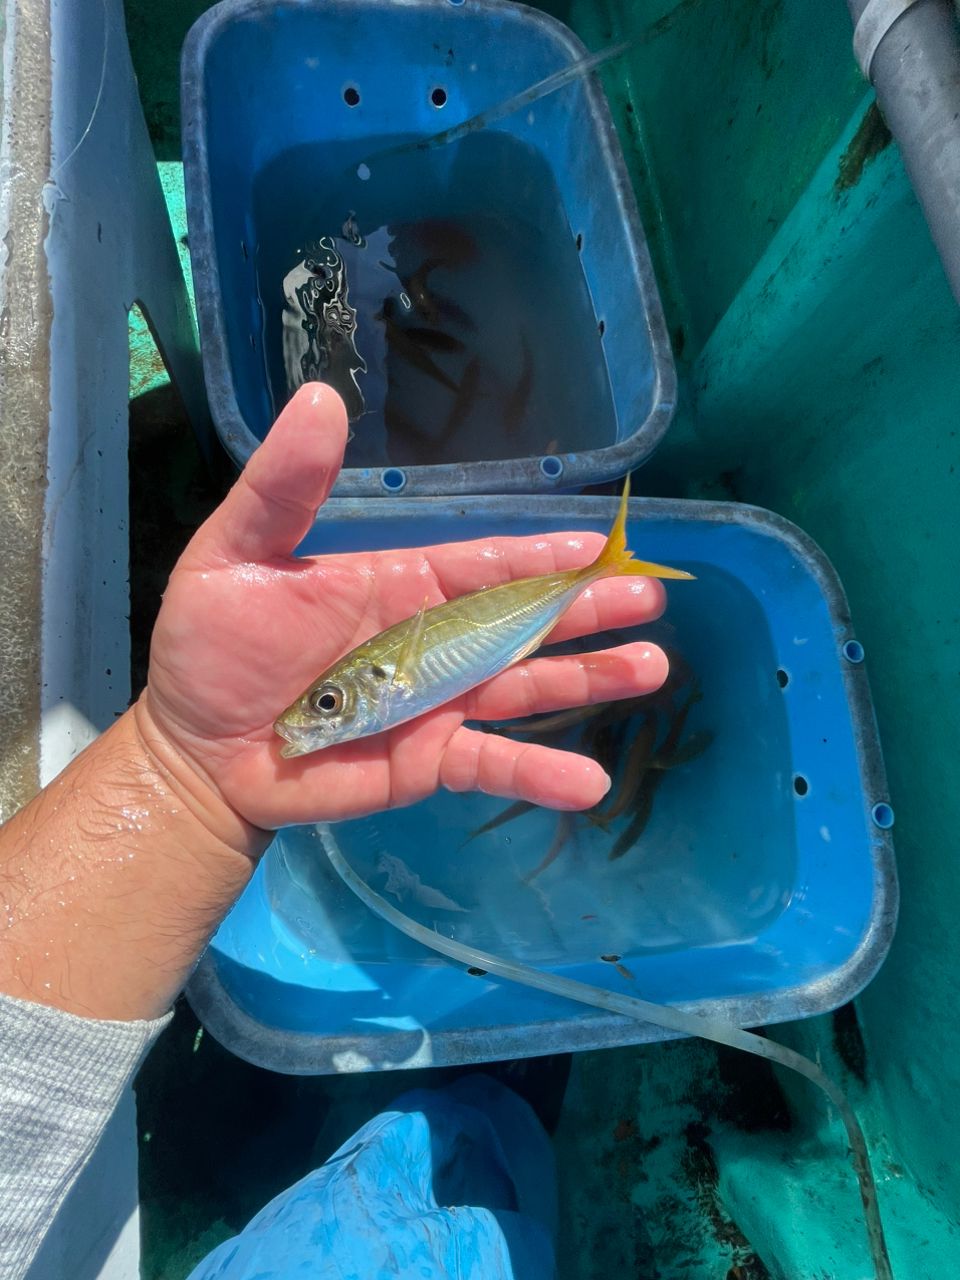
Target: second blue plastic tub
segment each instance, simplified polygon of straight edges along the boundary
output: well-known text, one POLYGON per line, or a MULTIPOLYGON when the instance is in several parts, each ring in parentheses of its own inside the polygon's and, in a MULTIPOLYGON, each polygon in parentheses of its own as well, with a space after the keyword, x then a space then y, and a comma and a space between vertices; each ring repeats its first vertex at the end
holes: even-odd
MULTIPOLYGON (((687 663, 691 701, 674 766, 659 781, 646 827, 620 858, 609 856, 631 820, 627 813, 603 833, 581 818, 548 865, 559 816, 541 809, 467 839, 508 805, 492 797, 443 793, 413 807, 319 831, 303 827, 281 832, 251 885, 220 929, 188 990, 206 1027, 232 1051, 270 1069, 310 1073, 480 1061, 661 1038, 663 1031, 456 968, 371 914, 340 881, 324 854, 323 841, 333 839, 352 867, 389 901, 427 926, 488 951, 651 1000, 678 1004, 747 1026, 823 1012, 848 1000, 867 982, 890 946, 897 896, 885 782, 864 667, 840 584, 822 553, 794 527, 768 512, 738 505, 634 500, 628 539, 639 555, 694 571, 696 582, 669 584, 667 615, 642 633, 659 640, 687 663)), ((304 549, 334 552, 413 546, 455 539, 608 528, 616 503, 597 498, 557 499, 370 502, 332 502, 304 549)))

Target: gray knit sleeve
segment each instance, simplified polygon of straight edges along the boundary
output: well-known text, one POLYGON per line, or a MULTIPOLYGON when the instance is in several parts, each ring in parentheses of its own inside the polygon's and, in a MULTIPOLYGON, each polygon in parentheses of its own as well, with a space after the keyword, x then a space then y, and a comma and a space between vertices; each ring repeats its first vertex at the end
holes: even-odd
POLYGON ((86 1019, 46 1006, 0 995, 0 1276, 13 1280, 23 1276, 65 1196, 90 1157, 127 1081, 172 1015, 152 1021, 121 1022, 86 1019))

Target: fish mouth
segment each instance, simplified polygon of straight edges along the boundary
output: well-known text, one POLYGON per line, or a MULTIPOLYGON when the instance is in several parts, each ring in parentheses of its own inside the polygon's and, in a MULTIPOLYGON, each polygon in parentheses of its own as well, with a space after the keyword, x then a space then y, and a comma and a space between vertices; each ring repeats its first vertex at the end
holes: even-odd
POLYGON ((306 754, 308 749, 293 729, 278 719, 273 725, 274 731, 285 740, 280 752, 281 758, 291 758, 306 754))

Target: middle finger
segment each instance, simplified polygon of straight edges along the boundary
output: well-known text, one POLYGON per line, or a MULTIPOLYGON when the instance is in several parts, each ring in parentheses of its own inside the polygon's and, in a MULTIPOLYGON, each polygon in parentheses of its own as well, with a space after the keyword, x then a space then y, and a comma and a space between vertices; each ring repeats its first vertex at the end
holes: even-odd
POLYGON ((504 671, 467 695, 466 716, 467 720, 505 720, 652 693, 663 684, 668 672, 668 659, 658 646, 645 642, 638 642, 608 650, 529 660, 504 671))

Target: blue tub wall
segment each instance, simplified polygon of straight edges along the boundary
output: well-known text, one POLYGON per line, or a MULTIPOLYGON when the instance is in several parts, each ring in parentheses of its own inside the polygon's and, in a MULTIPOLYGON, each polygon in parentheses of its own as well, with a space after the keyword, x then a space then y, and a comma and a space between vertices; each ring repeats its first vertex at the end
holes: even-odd
MULTIPOLYGON (((833 1007, 865 984, 889 945, 897 899, 890 838, 871 823, 870 807, 886 795, 863 669, 847 662, 840 650, 852 633, 841 590, 828 566, 802 536, 762 512, 698 504, 633 502, 629 539, 642 553, 696 572, 696 583, 672 585, 666 619, 643 632, 678 647, 702 681, 703 702, 691 724, 716 732, 715 751, 681 769, 660 792, 645 844, 614 864, 569 852, 544 873, 537 887, 562 946, 545 945, 523 916, 517 877, 537 864, 549 835, 538 814, 514 824, 512 842, 499 832, 460 849, 470 831, 505 807, 493 798, 440 796, 410 810, 332 828, 331 836, 356 868, 381 888, 377 852, 399 856, 422 881, 454 902, 479 903, 477 880, 491 890, 487 906, 443 918, 442 929, 477 946, 517 953, 510 939, 524 938, 523 958, 597 984, 642 991, 648 999, 706 1004, 744 1022, 775 1021, 833 1007), (626 979, 598 957, 616 952, 634 977, 626 979), (810 782, 806 796, 794 794, 795 772, 810 782)), ((318 835, 281 832, 279 854, 309 880, 312 892, 289 895, 276 848, 213 942, 209 961, 232 999, 260 1024, 298 1033, 362 1038, 364 1026, 403 1017, 434 1039, 436 1061, 446 1061, 472 1036, 499 1056, 659 1037, 658 1031, 599 1016, 506 984, 490 984, 457 972, 365 912, 326 866, 318 835), (331 1004, 332 987, 347 998, 331 1004)), ((514 499, 466 500, 452 511, 442 500, 380 501, 371 519, 368 504, 333 500, 301 550, 331 552, 422 545, 441 540, 605 528, 615 504, 596 500, 528 500, 519 516, 514 499)), ((401 907, 434 928, 437 912, 407 900, 401 907)))

